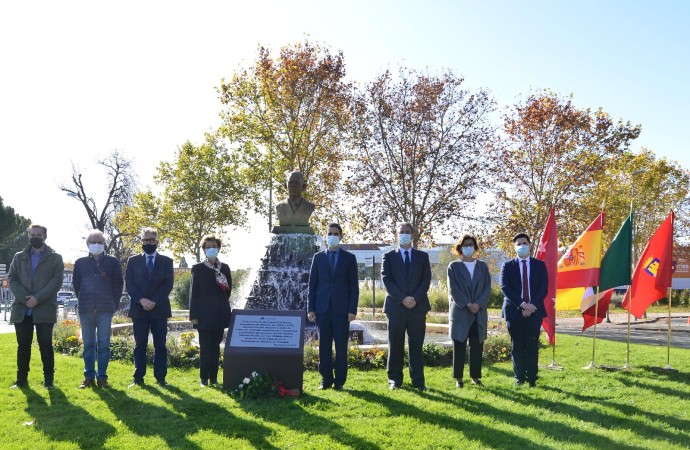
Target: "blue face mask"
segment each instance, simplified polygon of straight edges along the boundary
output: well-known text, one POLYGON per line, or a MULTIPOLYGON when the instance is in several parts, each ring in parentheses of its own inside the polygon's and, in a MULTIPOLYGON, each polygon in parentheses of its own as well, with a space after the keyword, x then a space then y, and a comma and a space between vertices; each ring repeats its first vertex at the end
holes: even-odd
POLYGON ((205 254, 207 258, 215 258, 217 257, 219 253, 219 249, 217 248, 208 248, 206 249, 205 250, 205 254))
POLYGON ((525 245, 516 246, 516 251, 519 257, 524 258, 526 258, 530 253, 530 248, 528 244, 523 244, 525 245))
POLYGON ((474 250, 474 246, 462 246, 462 252, 465 257, 470 257, 474 254, 475 248, 474 250))
POLYGON ((340 241, 340 237, 338 236, 327 236, 327 241, 328 247, 333 248, 338 246, 340 241))
POLYGON ((412 238, 411 234, 402 233, 398 235, 398 239, 399 245, 403 246, 407 246, 411 244, 412 238))

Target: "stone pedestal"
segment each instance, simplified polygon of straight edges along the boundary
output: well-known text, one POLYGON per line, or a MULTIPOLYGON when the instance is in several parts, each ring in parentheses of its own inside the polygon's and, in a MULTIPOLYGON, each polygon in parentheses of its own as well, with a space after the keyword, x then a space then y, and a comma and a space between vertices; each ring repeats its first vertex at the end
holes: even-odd
POLYGON ((309 276, 313 256, 320 248, 317 237, 311 234, 275 234, 271 238, 266 254, 262 259, 253 285, 244 308, 249 309, 300 311, 306 312, 308 300, 308 288, 309 276))

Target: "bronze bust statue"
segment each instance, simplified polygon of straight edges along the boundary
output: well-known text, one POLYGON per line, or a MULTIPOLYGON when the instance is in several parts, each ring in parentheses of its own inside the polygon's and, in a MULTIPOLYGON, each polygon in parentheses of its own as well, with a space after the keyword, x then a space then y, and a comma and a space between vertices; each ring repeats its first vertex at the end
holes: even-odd
POLYGON ((302 195, 306 187, 303 174, 300 172, 296 171, 289 174, 287 183, 288 197, 287 199, 277 204, 275 208, 279 224, 279 226, 273 228, 272 232, 277 234, 286 233, 294 233, 315 234, 309 225, 309 219, 314 210, 315 205, 307 200, 302 195))

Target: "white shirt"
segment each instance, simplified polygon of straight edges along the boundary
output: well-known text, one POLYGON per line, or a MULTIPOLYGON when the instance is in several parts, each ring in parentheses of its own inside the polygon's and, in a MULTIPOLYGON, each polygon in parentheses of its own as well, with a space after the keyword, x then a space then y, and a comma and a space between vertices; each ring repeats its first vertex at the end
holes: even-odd
POLYGON ((470 279, 474 278, 473 277, 473 274, 475 269, 477 260, 475 259, 474 261, 470 262, 463 261, 463 262, 465 265, 470 274, 470 279))

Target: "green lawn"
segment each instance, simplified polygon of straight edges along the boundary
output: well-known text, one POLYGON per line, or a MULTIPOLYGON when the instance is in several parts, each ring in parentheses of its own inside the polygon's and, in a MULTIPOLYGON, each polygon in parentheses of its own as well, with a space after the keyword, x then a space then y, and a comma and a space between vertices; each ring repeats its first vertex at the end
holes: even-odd
MULTIPOLYGON (((0 354, 2 405, 0 412, 0 440, 3 449, 24 448, 221 448, 408 449, 443 448, 659 448, 687 448, 690 444, 690 352, 673 348, 670 361, 679 373, 657 373, 651 366, 666 365, 666 348, 634 345, 630 357, 635 370, 624 372, 580 369, 591 360, 591 339, 558 335, 557 359, 565 371, 541 370, 538 389, 513 385, 510 362, 484 367, 484 387, 455 388, 450 368, 427 368, 428 392, 420 393, 411 389, 388 391, 385 370, 351 371, 345 392, 315 390, 320 380, 316 372, 305 373, 306 394, 300 398, 278 398, 236 401, 219 390, 199 388, 196 370, 170 370, 170 388, 162 389, 152 383, 143 388, 126 389, 134 367, 114 361, 109 369, 113 389, 76 389, 82 377, 82 362, 79 358, 56 355, 56 388, 48 392, 40 385, 41 372, 38 348, 34 348, 29 390, 8 390, 14 379, 16 346, 13 335, 0 335, 0 354)), ((597 363, 619 365, 625 361, 625 344, 597 341, 597 363)), ((551 362, 551 350, 541 351, 541 363, 551 362)))

